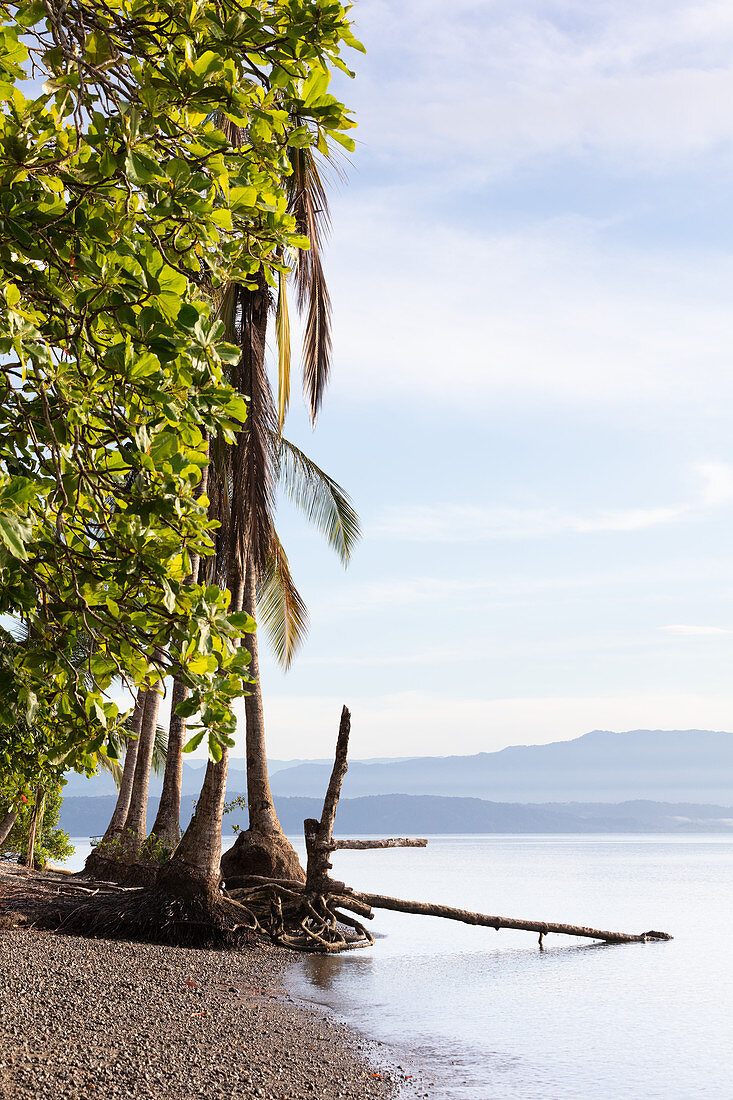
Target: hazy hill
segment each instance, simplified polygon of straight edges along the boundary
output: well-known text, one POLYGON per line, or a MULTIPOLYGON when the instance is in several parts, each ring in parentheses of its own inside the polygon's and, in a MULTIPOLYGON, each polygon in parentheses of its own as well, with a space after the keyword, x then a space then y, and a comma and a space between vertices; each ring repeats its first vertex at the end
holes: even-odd
MULTIPOLYGON (((66 775, 67 783, 63 791, 64 797, 82 795, 90 797, 116 795, 116 788, 110 773, 102 772, 91 778, 71 772, 66 775)), ((205 766, 205 760, 183 760, 182 794, 195 796, 199 793, 203 779, 205 766)), ((230 790, 243 791, 246 786, 244 759, 229 757, 228 786, 230 790)), ((270 759, 268 765, 271 777, 282 770, 305 764, 328 765, 329 771, 332 763, 324 759, 314 760, 304 760, 300 759, 286 760, 270 759)), ((157 796, 161 792, 162 778, 152 775, 150 782, 150 794, 157 796)), ((386 762, 380 758, 377 762, 386 762)))
MULTIPOLYGON (((467 833, 481 834, 502 833, 666 833, 733 832, 733 809, 706 805, 674 804, 641 801, 612 805, 602 803, 536 804, 527 805, 491 802, 473 798, 426 796, 383 795, 340 800, 335 831, 341 835, 421 835, 467 833)), ((111 816, 115 800, 113 796, 82 797, 72 796, 63 800, 59 825, 73 836, 88 836, 102 834, 111 816)), ((290 835, 302 836, 303 818, 319 816, 322 799, 291 797, 276 799, 276 808, 284 829, 290 835)), ((233 823, 246 828, 246 813, 239 811, 225 817, 223 835, 230 835, 233 823)), ((192 811, 192 798, 185 798, 182 807, 182 824, 186 824, 192 811)), ((154 820, 158 805, 158 797, 149 799, 148 822, 154 820)))
MULTIPOLYGON (((733 804, 733 734, 725 732, 636 730, 627 732, 594 731, 574 740, 543 745, 510 747, 498 752, 464 756, 420 757, 391 762, 352 762, 344 783, 345 797, 397 793, 474 797, 505 802, 622 802, 632 800, 733 804)), ((323 796, 328 780, 331 763, 307 762, 278 771, 272 779, 273 792, 281 796, 323 796)))

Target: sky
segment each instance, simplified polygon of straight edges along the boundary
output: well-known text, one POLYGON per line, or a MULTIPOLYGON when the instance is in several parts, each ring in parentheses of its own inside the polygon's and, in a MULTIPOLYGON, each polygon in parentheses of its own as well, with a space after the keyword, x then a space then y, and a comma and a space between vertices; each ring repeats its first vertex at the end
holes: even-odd
POLYGON ((294 407, 286 432, 350 492, 362 519, 363 539, 347 572, 288 504, 279 510, 279 531, 312 617, 308 641, 289 673, 279 672, 262 641, 262 677, 270 754, 277 758, 331 756, 342 702, 353 712, 352 757, 465 754, 573 738, 595 728, 733 729, 733 444, 730 427, 733 386, 733 224, 730 211, 733 169, 733 5, 697 0, 357 0, 352 15, 368 54, 350 57, 357 79, 334 84, 360 122, 345 182, 332 181, 333 232, 325 258, 334 308, 334 376, 315 433, 294 407))

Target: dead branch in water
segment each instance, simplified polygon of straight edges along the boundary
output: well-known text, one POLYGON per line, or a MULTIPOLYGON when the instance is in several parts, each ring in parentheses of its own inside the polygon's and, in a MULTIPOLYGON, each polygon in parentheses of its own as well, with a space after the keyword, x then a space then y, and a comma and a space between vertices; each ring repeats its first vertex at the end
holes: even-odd
POLYGON ((552 922, 531 921, 487 915, 438 904, 408 901, 396 898, 357 891, 347 890, 347 896, 373 907, 414 914, 438 917, 457 921, 467 924, 494 928, 495 930, 510 929, 534 932, 538 933, 541 941, 544 936, 551 933, 601 940, 609 944, 644 942, 651 940, 669 940, 673 938, 668 934, 652 930, 638 935, 600 930, 588 927, 552 922))
POLYGON ((323 952, 336 952, 373 943, 373 938, 360 922, 347 915, 344 910, 366 919, 373 918, 372 908, 381 908, 413 914, 433 916, 478 926, 536 932, 542 949, 545 935, 553 933, 597 940, 610 944, 633 943, 672 939, 669 934, 652 930, 638 935, 597 929, 564 923, 525 920, 482 914, 444 905, 411 901, 353 890, 345 884, 329 877, 331 853, 338 850, 360 850, 427 846, 427 839, 394 838, 381 840, 334 840, 333 831, 342 785, 348 767, 347 758, 351 715, 345 706, 342 711, 334 763, 320 820, 307 819, 304 824, 307 858, 307 876, 305 885, 294 881, 274 880, 249 875, 243 888, 231 891, 231 895, 247 910, 256 928, 277 942, 296 950, 323 952))

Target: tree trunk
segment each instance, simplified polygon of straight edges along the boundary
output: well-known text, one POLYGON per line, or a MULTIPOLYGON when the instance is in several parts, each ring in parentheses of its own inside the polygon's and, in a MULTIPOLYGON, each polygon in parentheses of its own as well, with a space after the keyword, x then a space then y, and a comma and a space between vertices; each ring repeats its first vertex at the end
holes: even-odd
MULTIPOLYGON (((176 713, 176 707, 188 698, 188 689, 179 677, 174 677, 172 692, 171 707, 166 758, 160 802, 157 815, 151 832, 162 846, 172 852, 180 840, 180 813, 182 770, 182 753, 186 738, 186 719, 176 713)), ((191 557, 191 572, 188 583, 194 584, 199 581, 200 556, 194 553, 191 557)), ((197 498, 207 491, 208 479, 208 466, 203 469, 202 474, 196 493, 197 498)))
MULTIPOLYGON (((258 655, 258 640, 255 632, 245 636, 244 643, 252 654, 248 670, 256 682, 252 687, 251 694, 245 696, 247 789, 250 829, 263 834, 274 833, 283 833, 274 808, 267 767, 264 715, 258 655)), ((256 614, 254 571, 250 562, 248 566, 244 591, 243 610, 254 618, 256 614)))
MULTIPOLYGON (((209 760, 201 790, 193 817, 172 856, 160 869, 157 876, 157 885, 168 893, 185 898, 192 898, 203 895, 211 899, 217 894, 220 877, 221 847, 221 836, 228 764, 228 750, 223 746, 220 762, 209 760)), ((241 606, 234 601, 231 611, 241 610, 241 606)))
POLYGON ((130 802, 123 837, 124 858, 133 861, 138 855, 146 837, 147 807, 151 766, 161 695, 157 687, 149 690, 146 695, 130 802))
POLYGON ((130 732, 132 739, 127 742, 123 771, 116 804, 109 824, 101 841, 92 851, 85 862, 85 873, 99 875, 104 871, 108 862, 116 856, 115 847, 125 829, 132 793, 140 735, 147 693, 142 687, 138 692, 132 716, 130 732))
MULTIPOLYGON (((244 643, 252 654, 249 669, 256 682, 251 687, 252 693, 245 697, 247 788, 249 828, 239 834, 233 847, 225 853, 222 862, 222 873, 229 884, 246 875, 261 875, 274 878, 305 880, 305 875, 294 849, 283 832, 274 807, 268 776, 263 706, 258 659, 258 647, 256 634, 245 635, 244 643)), ((243 610, 254 618, 256 610, 254 567, 248 562, 243 595, 243 610)))
POLYGON ((161 845, 173 851, 180 840, 180 813, 182 770, 182 752, 186 734, 186 719, 176 714, 176 707, 188 697, 188 689, 179 678, 175 678, 173 683, 170 720, 165 768, 160 802, 152 833, 161 845))
POLYGON ((7 838, 17 818, 18 814, 18 810, 9 810, 0 822, 0 844, 2 844, 7 838))
POLYGON ((221 837, 228 759, 228 752, 224 748, 221 760, 217 763, 209 760, 195 812, 173 856, 159 871, 157 882, 160 887, 173 895, 188 898, 203 894, 212 895, 217 892, 220 875, 221 837))
POLYGON ((36 788, 34 804, 29 826, 28 840, 26 858, 26 867, 32 869, 34 865, 36 839, 38 836, 39 848, 42 832, 43 815, 45 806, 45 793, 40 786, 36 788))
POLYGON ((145 707, 147 693, 141 688, 138 693, 131 721, 130 735, 132 739, 127 742, 122 776, 116 805, 106 833, 105 838, 119 835, 125 827, 131 799, 138 751, 139 740, 145 707))

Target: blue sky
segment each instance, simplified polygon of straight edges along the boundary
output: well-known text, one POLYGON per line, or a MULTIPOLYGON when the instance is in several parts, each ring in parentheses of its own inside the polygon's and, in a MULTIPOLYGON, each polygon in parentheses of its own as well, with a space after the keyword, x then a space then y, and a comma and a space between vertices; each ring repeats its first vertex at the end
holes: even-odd
POLYGON ((265 657, 262 672, 271 756, 330 755, 342 701, 354 710, 353 756, 467 753, 575 737, 593 728, 733 728, 731 678, 733 651, 733 446, 730 433, 732 336, 733 6, 685 0, 562 2, 558 0, 357 0, 353 13, 368 56, 354 56, 357 79, 337 86, 360 120, 346 185, 335 186, 332 203, 334 230, 326 257, 335 313, 335 376, 315 434, 295 409, 287 430, 351 492, 363 520, 364 538, 347 573, 287 506, 281 510, 281 534, 312 615, 308 644, 287 676, 265 657))

